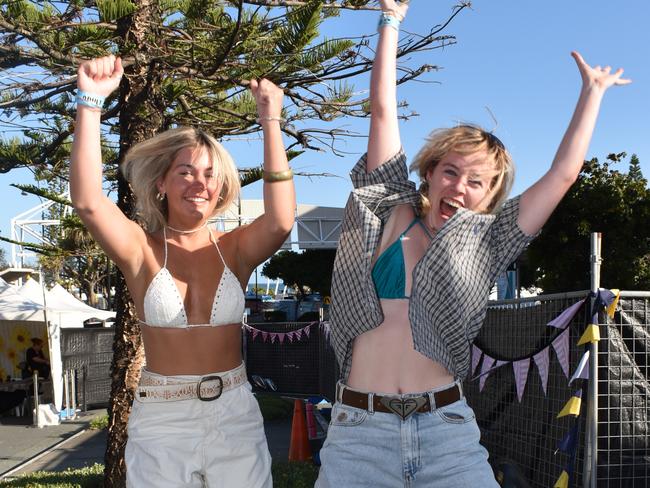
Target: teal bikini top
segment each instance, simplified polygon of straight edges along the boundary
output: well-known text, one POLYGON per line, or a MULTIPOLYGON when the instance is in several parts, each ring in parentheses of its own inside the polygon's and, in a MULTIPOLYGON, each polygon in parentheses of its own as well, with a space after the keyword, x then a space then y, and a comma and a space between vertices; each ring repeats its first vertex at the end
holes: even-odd
POLYGON ((406 278, 404 257, 402 245, 402 240, 408 232, 416 223, 420 224, 429 237, 434 238, 420 219, 414 218, 405 231, 400 234, 399 238, 383 251, 374 264, 371 274, 379 299, 404 299, 410 298, 405 295, 406 278))

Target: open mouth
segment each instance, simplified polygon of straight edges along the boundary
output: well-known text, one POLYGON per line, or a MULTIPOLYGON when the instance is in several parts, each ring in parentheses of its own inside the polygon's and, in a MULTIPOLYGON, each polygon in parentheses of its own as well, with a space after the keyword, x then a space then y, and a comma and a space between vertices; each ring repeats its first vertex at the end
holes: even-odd
POLYGON ((449 218, 454 215, 459 208, 464 208, 463 204, 453 199, 447 198, 442 198, 440 204, 440 212, 443 218, 449 218))

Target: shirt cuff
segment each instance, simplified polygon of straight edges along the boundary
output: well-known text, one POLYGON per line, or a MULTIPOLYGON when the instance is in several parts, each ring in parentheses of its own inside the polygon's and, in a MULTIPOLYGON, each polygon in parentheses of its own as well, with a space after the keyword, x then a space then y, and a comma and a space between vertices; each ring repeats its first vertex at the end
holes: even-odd
POLYGON ((397 153, 369 173, 367 171, 367 153, 363 155, 355 165, 351 171, 350 176, 355 189, 361 187, 392 182, 399 182, 408 180, 408 170, 406 164, 406 156, 402 147, 397 153))

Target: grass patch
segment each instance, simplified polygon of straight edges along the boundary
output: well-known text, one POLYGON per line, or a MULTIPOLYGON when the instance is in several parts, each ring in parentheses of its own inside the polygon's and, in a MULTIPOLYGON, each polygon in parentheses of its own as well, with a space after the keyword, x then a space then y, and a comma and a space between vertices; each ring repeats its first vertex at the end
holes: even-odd
POLYGON ((290 462, 276 463, 272 463, 272 468, 273 484, 274 488, 313 488, 318 476, 318 467, 311 463, 303 462, 290 462))
MULTIPOLYGON (((103 474, 104 466, 99 463, 92 466, 78 469, 71 469, 61 472, 37 472, 19 477, 10 481, 0 481, 0 487, 29 488, 101 488, 103 484, 103 474)), ((315 482, 318 475, 318 468, 310 463, 272 463, 273 488, 313 488, 315 482)))
POLYGON ((46 472, 42 471, 29 474, 7 481, 0 481, 0 487, 31 488, 99 488, 103 487, 104 465, 97 463, 88 467, 76 469, 70 469, 60 472, 46 472))
POLYGON ((257 393, 256 397, 259 404, 262 415, 265 421, 290 419, 293 414, 293 401, 285 399, 279 396, 261 393, 257 393))
POLYGON ((100 430, 107 429, 108 427, 108 420, 109 422, 108 414, 105 414, 94 418, 90 421, 89 428, 93 430, 100 430))

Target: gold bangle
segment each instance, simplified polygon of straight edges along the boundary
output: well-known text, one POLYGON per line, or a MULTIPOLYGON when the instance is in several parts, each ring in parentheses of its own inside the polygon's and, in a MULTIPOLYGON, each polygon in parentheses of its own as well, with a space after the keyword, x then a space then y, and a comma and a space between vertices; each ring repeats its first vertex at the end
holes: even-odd
POLYGON ((262 177, 264 181, 269 183, 283 181, 291 180, 293 177, 293 173, 292 169, 289 169, 281 171, 271 171, 263 170, 263 175, 262 177))

